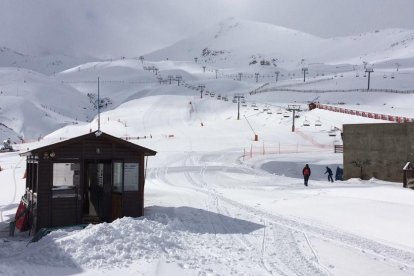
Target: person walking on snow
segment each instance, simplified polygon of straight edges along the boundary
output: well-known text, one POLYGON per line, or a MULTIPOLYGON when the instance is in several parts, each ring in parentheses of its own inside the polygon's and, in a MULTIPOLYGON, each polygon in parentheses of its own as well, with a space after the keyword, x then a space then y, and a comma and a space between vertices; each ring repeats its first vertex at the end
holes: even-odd
POLYGON ((308 186, 308 180, 311 174, 311 172, 310 168, 308 164, 307 163, 303 169, 304 185, 307 186, 308 186))
POLYGON ((333 178, 332 177, 333 174, 331 169, 327 166, 326 165, 326 170, 325 174, 328 173, 328 181, 333 182, 334 182, 333 178))

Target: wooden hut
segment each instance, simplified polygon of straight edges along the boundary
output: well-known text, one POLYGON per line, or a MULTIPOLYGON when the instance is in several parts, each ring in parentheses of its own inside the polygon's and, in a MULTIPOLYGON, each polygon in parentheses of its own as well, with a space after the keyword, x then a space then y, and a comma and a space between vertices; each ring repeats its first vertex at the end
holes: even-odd
POLYGON ((154 156, 156 152, 102 132, 97 131, 88 134, 27 151, 20 156, 27 156, 26 173, 26 192, 25 196, 32 219, 31 228, 35 234, 42 228, 57 227, 94 222, 109 222, 124 216, 138 217, 143 215, 144 192, 146 156, 154 156))

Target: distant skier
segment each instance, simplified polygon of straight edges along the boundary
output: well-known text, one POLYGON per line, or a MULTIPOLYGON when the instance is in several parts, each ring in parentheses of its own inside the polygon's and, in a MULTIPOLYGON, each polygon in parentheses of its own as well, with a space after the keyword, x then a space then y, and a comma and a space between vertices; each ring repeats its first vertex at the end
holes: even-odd
POLYGON ((308 164, 307 163, 303 169, 304 185, 307 186, 308 186, 308 181, 311 174, 311 170, 308 164))
POLYGON ((326 170, 325 174, 329 173, 328 174, 328 181, 333 182, 334 182, 333 178, 332 177, 333 174, 331 169, 327 166, 326 165, 326 170))

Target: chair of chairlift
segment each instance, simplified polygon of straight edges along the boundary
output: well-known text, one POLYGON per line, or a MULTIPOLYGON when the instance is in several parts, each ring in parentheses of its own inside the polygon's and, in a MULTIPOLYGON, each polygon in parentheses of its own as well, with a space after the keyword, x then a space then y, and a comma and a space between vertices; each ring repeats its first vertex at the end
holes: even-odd
POLYGON ((387 77, 387 75, 383 75, 383 78, 386 79, 387 77))
POLYGON ((359 74, 356 74, 357 79, 359 76, 359 74))
POLYGON ((328 135, 332 137, 336 136, 336 132, 335 127, 331 127, 331 129, 328 133, 328 135))
POLYGON ((340 77, 343 77, 343 74, 340 74, 340 77))
POLYGON ((273 111, 269 110, 268 109, 267 114, 272 114, 272 112, 273 111))
POLYGON ((365 73, 363 76, 363 77, 367 77, 365 73))
POLYGON ((283 117, 287 117, 286 118, 290 117, 290 114, 287 112, 286 111, 283 115, 283 117))
POLYGON ((393 75, 392 74, 391 79, 394 79, 396 77, 393 75))
POLYGON ((279 108, 276 113, 279 114, 283 114, 282 110, 279 108))
POLYGON ((310 126, 310 123, 306 118, 305 116, 305 120, 303 122, 303 126, 310 126))
POLYGON ((318 117, 318 120, 315 121, 315 126, 322 126, 322 123, 318 117))

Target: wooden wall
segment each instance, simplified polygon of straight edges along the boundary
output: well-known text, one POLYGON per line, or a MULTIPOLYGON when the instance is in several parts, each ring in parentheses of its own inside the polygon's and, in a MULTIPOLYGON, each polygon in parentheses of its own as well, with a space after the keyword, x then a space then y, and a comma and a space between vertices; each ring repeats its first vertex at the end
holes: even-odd
POLYGON ((84 160, 108 160, 130 162, 139 162, 139 190, 136 192, 124 192, 123 198, 122 211, 124 216, 131 216, 135 217, 143 215, 144 191, 144 153, 139 151, 133 150, 126 146, 106 139, 102 139, 91 137, 91 138, 54 148, 47 151, 48 156, 53 150, 54 157, 45 158, 45 152, 40 150, 37 154, 39 159, 37 218, 36 232, 42 228, 47 227, 71 225, 82 222, 83 191, 85 170, 84 160), (81 184, 78 191, 80 195, 80 199, 74 197, 64 198, 53 198, 52 191, 52 184, 53 162, 80 162, 80 180, 81 184), (99 147, 99 153, 96 151, 99 147))

